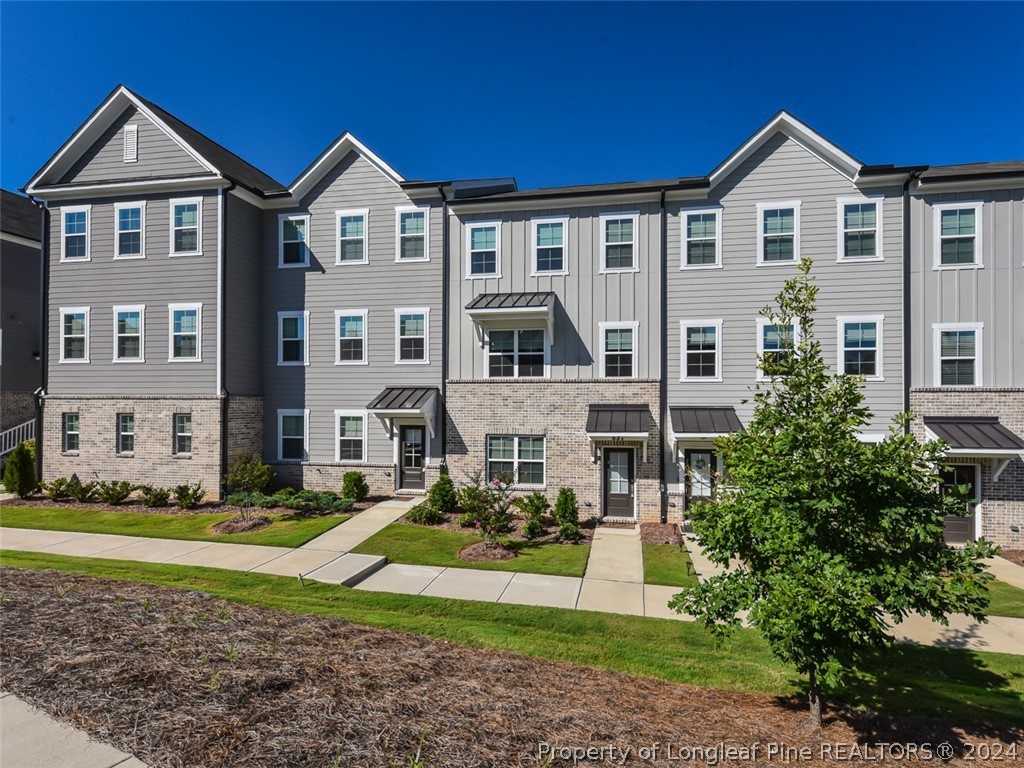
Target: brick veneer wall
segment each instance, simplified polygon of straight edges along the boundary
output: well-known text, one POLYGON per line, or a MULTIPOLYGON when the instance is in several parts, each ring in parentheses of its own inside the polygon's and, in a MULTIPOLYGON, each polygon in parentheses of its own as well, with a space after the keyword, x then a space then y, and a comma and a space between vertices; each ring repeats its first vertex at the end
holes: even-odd
MULTIPOLYGON (((1001 424, 1019 436, 1024 437, 1024 389, 1008 388, 921 388, 911 390, 910 403, 913 415, 912 432, 922 438, 925 434, 923 416, 979 416, 998 417, 1001 424)), ((1007 548, 1024 548, 1024 462, 1018 456, 1006 467, 996 482, 992 481, 991 459, 978 459, 981 466, 981 533, 987 539, 1007 548), (1011 524, 1022 529, 1018 532, 1010 531, 1011 524)))
MULTIPOLYGON (((396 494, 395 488, 396 466, 392 464, 343 464, 319 462, 270 462, 277 473, 277 486, 284 487, 302 488, 316 490, 330 490, 340 493, 345 472, 358 471, 363 473, 369 487, 369 495, 382 496, 392 496, 396 494)), ((440 474, 440 467, 436 465, 425 466, 425 483, 427 490, 436 481, 440 474)))
POLYGON ((240 453, 251 453, 262 454, 263 446, 264 405, 262 397, 246 396, 230 396, 228 400, 228 429, 227 433, 228 451, 228 465, 230 466, 240 453))
POLYGON ((22 424, 35 418, 35 396, 30 392, 0 392, 0 432, 22 424))
POLYGON ((589 404, 648 404, 651 417, 646 463, 639 443, 623 443, 627 447, 636 447, 637 476, 636 485, 638 518, 642 521, 656 522, 660 520, 662 502, 659 470, 661 459, 659 397, 659 382, 650 380, 545 380, 508 381, 476 380, 451 380, 446 383, 446 449, 449 471, 457 485, 465 480, 467 474, 485 467, 486 435, 545 435, 546 484, 543 490, 553 504, 560 487, 573 487, 580 503, 581 518, 601 514, 601 464, 592 462, 586 427, 589 404))

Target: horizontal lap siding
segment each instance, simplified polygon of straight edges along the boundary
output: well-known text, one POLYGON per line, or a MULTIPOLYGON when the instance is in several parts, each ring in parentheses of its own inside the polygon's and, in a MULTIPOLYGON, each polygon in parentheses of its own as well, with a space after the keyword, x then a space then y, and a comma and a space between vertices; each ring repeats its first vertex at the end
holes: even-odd
POLYGON ((234 195, 228 195, 225 199, 226 240, 225 295, 225 386, 232 396, 262 393, 261 356, 267 341, 261 333, 262 315, 260 306, 262 279, 261 263, 262 253, 262 215, 259 209, 234 195))

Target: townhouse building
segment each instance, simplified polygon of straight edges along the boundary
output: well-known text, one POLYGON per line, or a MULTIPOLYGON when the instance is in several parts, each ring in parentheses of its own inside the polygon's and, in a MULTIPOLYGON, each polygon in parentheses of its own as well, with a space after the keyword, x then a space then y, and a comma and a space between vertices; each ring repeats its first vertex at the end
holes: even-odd
POLYGON ((1024 164, 989 164, 967 170, 865 165, 789 114, 782 111, 706 176, 520 191, 514 179, 408 181, 350 133, 344 133, 286 187, 138 95, 120 86, 27 185, 26 192, 47 202, 45 387, 42 419, 44 476, 85 474, 166 484, 192 478, 218 490, 226 467, 240 451, 260 451, 286 485, 337 489, 346 470, 362 470, 374 493, 422 493, 444 471, 461 481, 474 472, 510 477, 522 492, 575 488, 583 515, 610 521, 685 521, 690 501, 713 495, 722 469, 713 441, 750 420, 759 353, 779 351, 803 329, 774 326, 759 315, 806 256, 820 289, 814 330, 835 372, 862 375, 872 420, 862 439, 881 440, 897 414, 915 407, 915 430, 946 438, 957 466, 975 466, 981 505, 949 523, 950 537, 979 535, 1014 544, 1024 523, 1022 270, 1024 266, 1024 164), (968 445, 954 440, 957 428, 986 434, 968 445), (972 345, 978 350, 973 379, 965 372, 972 345), (950 416, 979 422, 950 427, 950 416))

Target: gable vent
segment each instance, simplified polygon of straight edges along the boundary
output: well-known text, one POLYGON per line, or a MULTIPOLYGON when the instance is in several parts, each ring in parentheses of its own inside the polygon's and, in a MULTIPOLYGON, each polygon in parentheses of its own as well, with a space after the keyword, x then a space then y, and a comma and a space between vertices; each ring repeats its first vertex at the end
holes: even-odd
POLYGON ((124 128, 124 141, 123 154, 124 162, 136 162, 138 158, 138 125, 126 125, 124 128))

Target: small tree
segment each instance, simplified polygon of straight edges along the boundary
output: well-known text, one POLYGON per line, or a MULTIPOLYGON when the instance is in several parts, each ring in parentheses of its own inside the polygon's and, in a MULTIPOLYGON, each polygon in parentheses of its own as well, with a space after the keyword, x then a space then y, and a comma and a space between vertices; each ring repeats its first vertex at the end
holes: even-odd
POLYGON ((8 491, 16 493, 20 498, 25 498, 32 494, 38 487, 36 479, 34 455, 27 443, 22 442, 15 447, 8 459, 3 471, 3 484, 8 491))
POLYGON ((714 500, 694 507, 693 531, 713 562, 731 569, 677 595, 669 605, 701 620, 714 632, 725 633, 738 625, 741 610, 768 641, 773 654, 807 676, 810 716, 815 728, 821 724, 821 684, 834 685, 871 650, 891 644, 887 616, 900 623, 910 613, 924 614, 946 625, 948 613, 962 612, 984 622, 987 575, 981 560, 994 552, 984 540, 954 550, 943 543, 943 521, 963 503, 940 493, 938 471, 943 462, 943 443, 921 442, 906 432, 909 416, 900 417, 880 444, 864 443, 858 436, 871 417, 863 402, 861 377, 831 374, 812 331, 817 287, 809 280, 810 260, 802 261, 799 275, 787 282, 777 298, 778 310, 764 309, 762 313, 776 328, 796 328, 796 334, 785 334, 782 353, 764 353, 758 364, 769 381, 754 392, 754 415, 746 429, 716 442, 729 476, 714 500))
POLYGON ((511 529, 513 497, 510 484, 500 477, 496 477, 487 483, 483 478, 483 472, 479 470, 469 475, 468 483, 459 490, 459 501, 465 515, 470 515, 488 546, 498 546, 500 536, 511 529))
POLYGON ((431 505, 441 512, 448 514, 454 511, 457 505, 457 496, 453 480, 449 474, 441 474, 438 479, 431 487, 428 493, 428 498, 431 505))
POLYGON ((342 497, 354 500, 356 502, 362 501, 369 495, 369 488, 363 473, 359 471, 348 471, 343 475, 342 492, 342 497))
POLYGON ((250 519, 252 507, 252 498, 254 494, 266 492, 275 479, 274 469, 263 461, 262 457, 256 453, 242 453, 237 456, 235 461, 226 473, 224 479, 226 488, 229 493, 240 493, 245 494, 245 501, 241 508, 241 517, 245 520, 250 519))
POLYGON ((525 521, 523 532, 524 537, 528 539, 536 539, 545 534, 543 519, 550 509, 550 505, 546 497, 537 490, 527 495, 516 499, 515 504, 519 509, 525 521))
POLYGON ((561 488, 557 497, 553 515, 559 527, 558 538, 564 541, 576 542, 583 536, 579 524, 578 502, 574 490, 570 488, 561 488))

